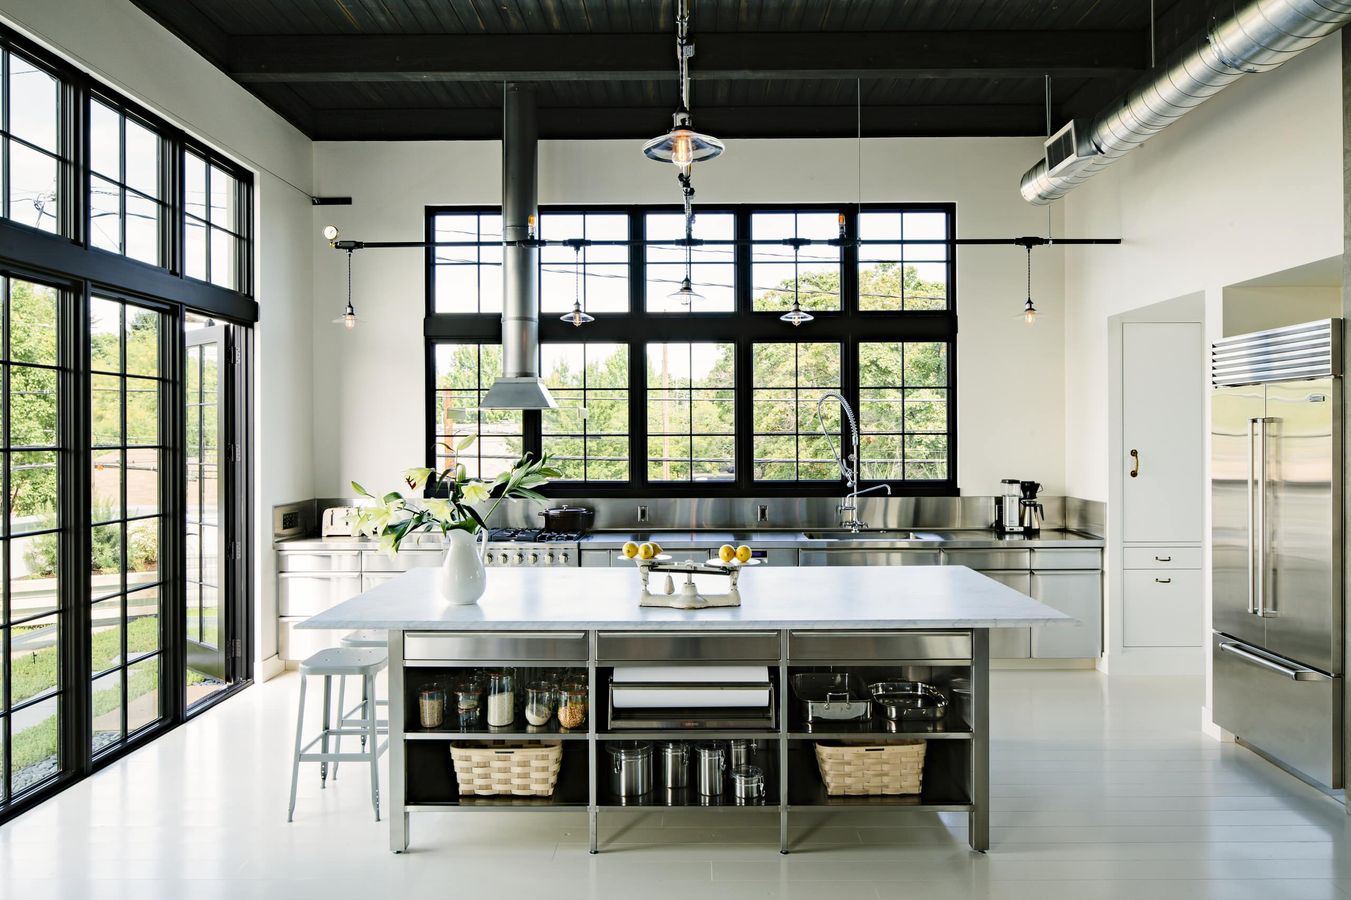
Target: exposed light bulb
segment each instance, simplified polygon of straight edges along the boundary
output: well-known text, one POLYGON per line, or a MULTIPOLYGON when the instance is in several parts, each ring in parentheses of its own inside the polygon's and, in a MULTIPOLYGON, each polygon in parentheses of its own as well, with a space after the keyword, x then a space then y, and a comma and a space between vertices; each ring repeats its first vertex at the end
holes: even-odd
POLYGON ((670 293, 667 299, 681 304, 687 307, 692 307, 695 301, 702 301, 705 297, 693 288, 691 278, 687 275, 682 281, 681 286, 676 290, 670 293))
POLYGON ((322 230, 322 234, 325 240, 332 242, 338 238, 340 233, 338 228, 333 225, 327 225, 322 230))
POLYGON ((689 167, 693 161, 693 141, 689 131, 682 129, 672 134, 671 157, 670 161, 678 167, 683 169, 689 167))
POLYGON ((780 321, 785 322, 797 327, 804 323, 814 321, 814 316, 801 308, 796 296, 793 305, 791 309, 780 317, 780 321))
POLYGON ((1035 325, 1038 313, 1030 297, 1026 302, 1023 317, 1024 323, 1030 326, 1035 325))
POLYGON ((579 302, 575 302, 572 310, 562 315, 559 319, 576 327, 580 327, 585 324, 595 321, 593 316, 586 313, 581 307, 579 302))
POLYGON ((354 329, 359 321, 353 305, 349 302, 346 307, 344 313, 336 319, 332 320, 334 324, 339 324, 348 330, 354 329))

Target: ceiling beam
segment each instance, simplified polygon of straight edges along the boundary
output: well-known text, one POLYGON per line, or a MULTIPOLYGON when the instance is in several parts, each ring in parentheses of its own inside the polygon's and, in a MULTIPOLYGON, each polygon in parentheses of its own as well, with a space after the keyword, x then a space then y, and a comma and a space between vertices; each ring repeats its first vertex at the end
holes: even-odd
MULTIPOLYGON (((498 109, 426 109, 364 108, 314 110, 311 135, 317 140, 496 140, 501 138, 502 116, 498 109)), ((988 105, 944 105, 864 106, 861 112, 864 137, 937 136, 1007 136, 1040 135, 1044 130, 1044 108, 1038 104, 996 104, 988 105)), ((722 138, 819 137, 854 137, 857 128, 854 106, 790 107, 704 107, 699 110, 699 127, 722 138)), ((547 139, 575 138, 643 140, 669 127, 665 112, 648 108, 542 108, 538 110, 540 137, 547 139)))
MULTIPOLYGON (((951 31, 947 32, 809 33, 719 33, 698 35, 690 75, 697 80, 753 80, 887 78, 986 78, 1052 76, 1090 78, 1141 71, 1147 64, 1147 34, 1137 31, 951 31)), ((601 81, 661 80, 675 77, 673 38, 667 34, 490 35, 296 35, 232 36, 226 71, 240 82, 601 81)))

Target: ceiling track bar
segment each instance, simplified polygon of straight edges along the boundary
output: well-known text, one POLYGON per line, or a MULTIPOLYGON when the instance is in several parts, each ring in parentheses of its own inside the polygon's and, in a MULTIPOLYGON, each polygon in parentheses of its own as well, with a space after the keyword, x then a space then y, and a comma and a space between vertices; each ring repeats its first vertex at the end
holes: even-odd
POLYGON ((623 246, 715 246, 719 247, 754 246, 814 245, 844 247, 875 245, 916 245, 1019 246, 1026 248, 1057 245, 1120 245, 1121 238, 1052 238, 1023 236, 1011 238, 972 238, 897 240, 875 239, 841 240, 786 239, 736 240, 675 239, 663 240, 600 240, 578 239, 551 240, 527 239, 516 241, 373 241, 341 240, 330 242, 331 247, 338 250, 430 248, 437 247, 487 247, 510 246, 552 247, 623 246))

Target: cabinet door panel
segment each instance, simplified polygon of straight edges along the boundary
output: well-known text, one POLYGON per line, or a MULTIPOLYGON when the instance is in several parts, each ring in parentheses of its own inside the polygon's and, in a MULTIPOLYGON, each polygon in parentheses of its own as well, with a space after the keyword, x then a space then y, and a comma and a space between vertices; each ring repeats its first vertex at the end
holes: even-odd
POLYGON ((1034 571, 1031 575, 1032 597, 1076 619, 1074 623, 1049 624, 1032 629, 1031 650, 1033 658, 1087 658, 1100 656, 1101 650, 1101 618, 1102 596, 1101 573, 1096 571, 1072 571, 1046 572, 1034 571))
MULTIPOLYGON (((1031 629, 1026 627, 1019 628, 1000 628, 990 629, 989 649, 991 658, 1014 659, 1024 659, 1029 657, 1031 652, 1031 629)), ((1026 594, 1031 594, 1031 572, 1024 571, 981 571, 982 574, 1000 583, 1026 594)))
POLYGON ((1127 647, 1201 647, 1203 642, 1203 608, 1200 570, 1138 569, 1124 572, 1123 615, 1123 644, 1127 647))

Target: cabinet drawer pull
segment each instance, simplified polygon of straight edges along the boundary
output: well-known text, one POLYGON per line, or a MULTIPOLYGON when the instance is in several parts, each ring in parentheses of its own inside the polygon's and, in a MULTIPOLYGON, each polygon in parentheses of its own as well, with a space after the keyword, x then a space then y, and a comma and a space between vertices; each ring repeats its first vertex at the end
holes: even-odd
POLYGON ((1169 556, 1158 556, 1154 556, 1155 561, 1162 562, 1171 562, 1173 557, 1169 556))
POLYGON ((1162 584, 1167 584, 1171 583, 1171 578, 1157 578, 1157 577, 1153 580, 1157 583, 1162 584))

